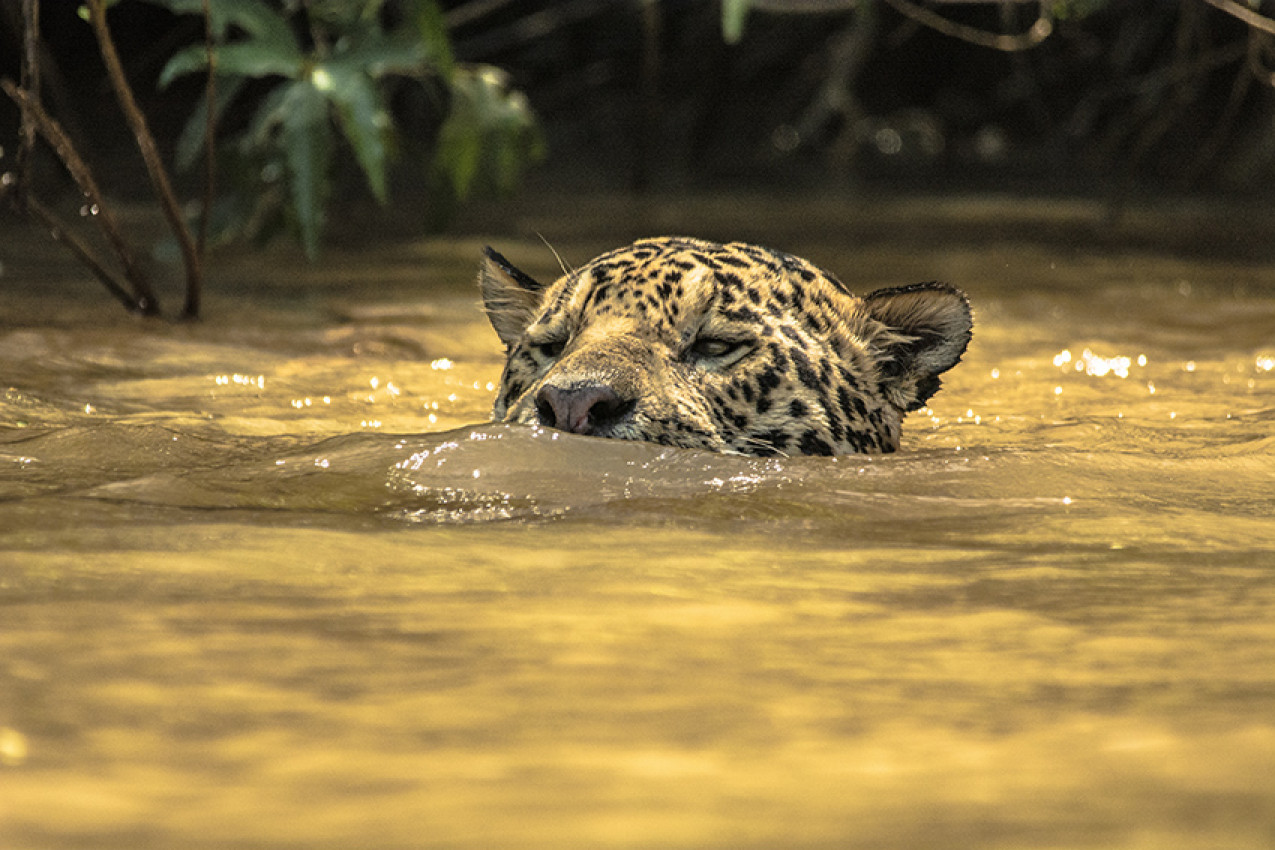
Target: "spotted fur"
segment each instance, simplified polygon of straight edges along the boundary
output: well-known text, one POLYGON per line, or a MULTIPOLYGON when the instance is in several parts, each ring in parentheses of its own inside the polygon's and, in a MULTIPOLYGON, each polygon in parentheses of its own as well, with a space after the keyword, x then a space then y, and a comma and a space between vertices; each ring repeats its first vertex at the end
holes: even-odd
POLYGON ((921 407, 940 387, 939 375, 959 362, 971 336, 969 303, 961 292, 938 282, 879 290, 859 299, 833 276, 800 258, 745 243, 721 244, 681 237, 646 239, 603 255, 549 285, 541 285, 488 247, 479 277, 486 310, 506 349, 507 361, 493 411, 493 420, 541 425, 591 435, 762 456, 799 454, 826 455, 897 450, 902 416, 921 407))

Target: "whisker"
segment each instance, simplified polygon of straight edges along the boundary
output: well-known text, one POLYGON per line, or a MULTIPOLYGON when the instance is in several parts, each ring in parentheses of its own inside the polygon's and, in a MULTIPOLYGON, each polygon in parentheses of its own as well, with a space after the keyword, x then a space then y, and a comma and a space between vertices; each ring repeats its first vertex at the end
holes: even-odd
POLYGON ((541 233, 537 232, 536 234, 551 252, 557 261, 563 274, 569 274, 575 271, 564 260, 560 254, 548 240, 541 233))
POLYGON ((774 443, 752 436, 741 435, 739 441, 743 443, 765 449, 777 456, 786 459, 792 458, 790 454, 774 445, 774 443))

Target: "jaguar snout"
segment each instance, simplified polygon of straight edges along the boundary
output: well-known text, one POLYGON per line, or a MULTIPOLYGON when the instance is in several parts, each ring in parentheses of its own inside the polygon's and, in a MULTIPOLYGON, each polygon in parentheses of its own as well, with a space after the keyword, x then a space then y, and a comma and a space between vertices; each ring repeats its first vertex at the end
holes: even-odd
POLYGON ((546 383, 536 394, 536 409, 540 424, 568 432, 586 435, 604 435, 627 418, 635 408, 637 400, 623 395, 607 384, 591 382, 560 386, 546 383))

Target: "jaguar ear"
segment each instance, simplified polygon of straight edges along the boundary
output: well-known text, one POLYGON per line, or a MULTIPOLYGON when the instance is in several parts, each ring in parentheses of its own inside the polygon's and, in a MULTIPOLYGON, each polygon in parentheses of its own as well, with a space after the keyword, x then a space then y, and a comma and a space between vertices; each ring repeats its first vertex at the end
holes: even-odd
POLYGON ((483 260, 479 272, 479 283, 485 310, 492 325, 507 349, 512 348, 538 314, 545 286, 514 266, 504 257, 490 247, 485 247, 483 260))
POLYGON ((881 385, 891 403, 906 413, 921 408, 941 386, 939 375, 959 362, 972 336, 972 319, 969 303, 963 292, 942 283, 923 283, 872 292, 864 298, 867 313, 884 327, 871 341, 880 354, 878 369, 881 385))

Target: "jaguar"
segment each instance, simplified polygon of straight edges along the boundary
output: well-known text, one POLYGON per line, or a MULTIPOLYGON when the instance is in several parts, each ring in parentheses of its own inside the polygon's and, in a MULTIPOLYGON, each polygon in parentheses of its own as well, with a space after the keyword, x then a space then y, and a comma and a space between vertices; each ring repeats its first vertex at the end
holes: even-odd
POLYGON ((505 348, 506 361, 492 413, 493 421, 537 425, 578 434, 757 456, 881 453, 898 450, 903 416, 924 406, 940 387, 940 376, 960 361, 972 336, 972 314, 966 294, 949 285, 933 282, 879 289, 859 298, 830 273, 796 256, 742 242, 724 244, 687 237, 648 238, 606 253, 544 285, 488 246, 478 276, 485 312, 505 348))

